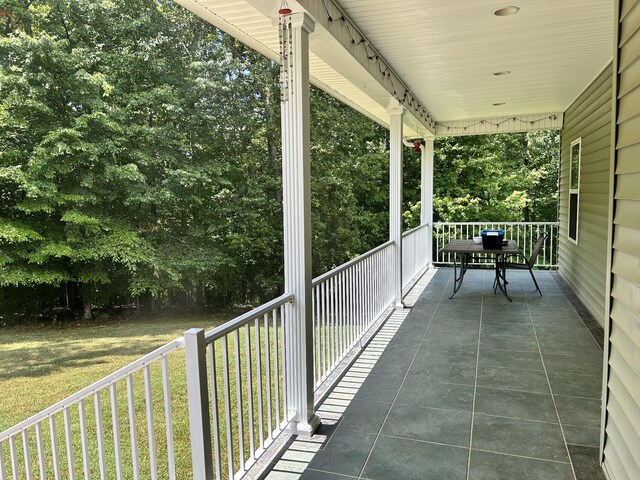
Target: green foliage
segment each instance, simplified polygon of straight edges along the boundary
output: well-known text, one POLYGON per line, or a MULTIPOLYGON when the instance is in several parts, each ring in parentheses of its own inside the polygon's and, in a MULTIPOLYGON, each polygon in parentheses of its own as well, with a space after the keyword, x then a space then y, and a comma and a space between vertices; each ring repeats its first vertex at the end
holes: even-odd
MULTIPOLYGON (((85 307, 136 302, 155 308, 161 304, 207 305, 266 301, 279 293, 283 284, 283 263, 279 72, 275 64, 168 0, 0 0, 4 22, 0 36, 0 291, 17 293, 16 287, 57 288, 60 294, 46 297, 80 312, 85 307)), ((314 274, 319 274, 385 241, 388 237, 388 131, 324 93, 312 87, 312 205, 314 274)), ((437 140, 435 219, 448 220, 489 220, 554 219, 557 139, 550 133, 437 140)), ((419 225, 420 155, 404 149, 405 228, 419 225)))
POLYGON ((437 139, 434 162, 434 221, 557 221, 557 182, 559 155, 559 133, 554 131, 443 138, 437 139))

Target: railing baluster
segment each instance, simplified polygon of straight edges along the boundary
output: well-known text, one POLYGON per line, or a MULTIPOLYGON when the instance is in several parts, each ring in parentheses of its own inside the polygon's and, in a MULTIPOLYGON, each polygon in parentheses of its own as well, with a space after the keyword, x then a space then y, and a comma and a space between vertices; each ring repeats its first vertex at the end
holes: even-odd
POLYGON ((218 401, 217 367, 216 363, 215 340, 207 346, 209 355, 211 391, 210 390, 211 404, 211 410, 213 429, 212 433, 213 439, 214 458, 213 459, 215 467, 215 476, 218 480, 222 478, 222 458, 220 442, 219 408, 218 401))
POLYGON ((176 476, 175 457, 174 450, 173 422, 172 417, 171 398, 168 357, 164 356, 161 363, 163 392, 164 406, 167 449, 169 480, 175 480, 176 476))
POLYGON ((107 475, 106 470, 105 450, 104 441, 103 421, 102 416, 102 403, 100 393, 99 391, 94 394, 94 404, 96 424, 96 433, 98 449, 98 460, 100 476, 101 480, 105 480, 107 475))
POLYGON ((4 452, 3 444, 4 443, 0 442, 0 480, 7 480, 5 463, 4 452))
POLYGON ((224 392, 224 405, 226 425, 227 449, 228 471, 228 479, 234 479, 234 464, 233 431, 231 411, 230 377, 229 373, 228 342, 227 335, 225 335, 221 338, 222 348, 223 376, 224 392))
POLYGON ((262 367, 261 340, 260 327, 261 329, 259 318, 255 318, 254 325, 256 336, 255 342, 256 348, 255 352, 256 364, 256 376, 257 384, 258 402, 257 406, 258 414, 258 422, 259 440, 260 448, 264 448, 264 423, 263 402, 262 367))
POLYGON ((150 368, 148 365, 144 367, 143 372, 145 392, 145 399, 147 423, 147 428, 149 448, 149 453, 151 476, 152 480, 157 480, 158 475, 157 468, 157 456, 154 423, 153 401, 152 397, 151 374, 150 368))
POLYGON ((357 321, 357 277, 356 275, 357 271, 355 267, 349 270, 349 287, 350 309, 350 332, 352 343, 356 342, 358 338, 357 321))
POLYGON ((111 418, 112 416, 112 427, 114 443, 114 452, 116 472, 116 480, 123 480, 123 470, 121 446, 120 429, 116 384, 112 383, 109 388, 110 388, 111 418))
POLYGON ((235 366, 236 402, 237 417, 238 429, 238 445, 239 453, 240 471, 245 471, 244 431, 243 397, 242 386, 242 381, 240 355, 240 343, 239 330, 236 329, 233 334, 234 342, 234 360, 235 366))
POLYGON ((267 408, 268 434, 269 438, 273 438, 272 417, 272 409, 271 370, 270 345, 269 322, 268 314, 264 314, 265 345, 265 362, 266 372, 267 408))
POLYGON ((63 411, 64 426, 65 434, 65 442, 66 448, 69 478, 71 480, 75 480, 76 476, 75 471, 74 455, 72 433, 72 428, 71 424, 70 411, 68 406, 63 411))
POLYGON ((83 470, 85 479, 90 478, 90 464, 88 446, 85 405, 84 400, 80 400, 78 405, 79 411, 80 428, 81 438, 82 456, 83 470))
POLYGON ((324 358, 323 377, 325 377, 329 369, 330 355, 329 335, 328 306, 328 285, 325 281, 322 285, 323 293, 322 291, 323 303, 323 332, 324 354, 324 358))
POLYGON ((342 340, 342 350, 343 354, 347 351, 348 347, 347 339, 346 318, 347 316, 345 312, 346 305, 345 303, 346 299, 345 278, 345 271, 340 274, 340 333, 341 333, 340 337, 342 340))
POLYGON ((133 474, 135 480, 139 480, 140 476, 138 443, 137 442, 137 430, 136 415, 134 399, 134 390, 133 379, 131 375, 126 376, 127 398, 129 423, 131 450, 133 474))
MULTIPOLYGON (((274 367, 275 389, 275 398, 276 420, 276 428, 279 429, 281 424, 281 409, 280 386, 280 378, 279 355, 278 348, 280 341, 280 337, 278 332, 277 317, 276 311, 274 311, 272 317, 273 326, 274 352, 274 367)), ((282 341, 284 342, 284 337, 282 341)))
POLYGON ((61 476, 59 458, 58 441, 56 427, 55 418, 54 414, 49 417, 49 427, 50 437, 52 456, 52 460, 54 475, 54 480, 60 480, 61 476))
POLYGON ((282 343, 282 348, 281 367, 283 382, 282 387, 283 405, 283 421, 289 421, 289 407, 287 401, 287 386, 284 382, 284 380, 287 370, 287 363, 286 365, 287 357, 286 352, 288 351, 285 339, 289 338, 287 331, 286 311, 284 305, 279 307, 280 316, 282 343))
MULTIPOLYGON (((35 427, 36 437, 36 446, 38 454, 38 460, 40 479, 42 480, 46 480, 46 461, 44 445, 41 422, 38 422, 35 427)), ((0 478, 5 467, 1 466, 0 465, 0 478)), ((2 456, 2 452, 0 449, 0 459, 2 456)))
POLYGON ((24 459, 25 472, 25 476, 26 480, 33 480, 33 476, 31 462, 31 458, 29 442, 28 433, 27 429, 23 430, 21 435, 22 437, 24 459))
POLYGON ((253 410, 254 405, 253 394, 253 381, 251 359, 251 331, 248 323, 245 327, 245 357, 246 367, 245 367, 247 383, 247 401, 249 429, 249 451, 251 459, 255 459, 254 419, 253 410))
POLYGON ((312 285, 311 292, 311 298, 312 306, 311 304, 312 326, 312 337, 313 341, 312 354, 313 358, 312 362, 313 368, 313 382, 314 386, 318 386, 317 377, 318 379, 317 370, 317 340, 318 336, 317 332, 316 323, 317 318, 316 311, 316 288, 312 285))
POLYGON ((15 439, 15 436, 11 436, 9 440, 10 459, 12 470, 13 479, 16 480, 20 478, 19 473, 18 457, 15 439))

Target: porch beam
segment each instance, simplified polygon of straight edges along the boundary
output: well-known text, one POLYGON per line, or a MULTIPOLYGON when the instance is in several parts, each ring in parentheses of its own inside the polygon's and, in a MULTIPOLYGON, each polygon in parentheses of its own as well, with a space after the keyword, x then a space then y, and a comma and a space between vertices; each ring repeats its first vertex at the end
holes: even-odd
POLYGON ((284 269, 285 291, 294 295, 293 302, 285 306, 285 323, 286 399, 286 417, 290 421, 288 429, 292 434, 310 435, 321 422, 314 412, 313 343, 312 330, 312 268, 311 239, 310 136, 309 60, 309 36, 314 30, 315 25, 310 16, 304 13, 295 13, 281 20, 286 29, 283 35, 283 61, 281 67, 282 98, 281 103, 282 156, 283 168, 284 252, 284 269))
POLYGON ((394 242, 391 282, 395 306, 399 308, 405 308, 402 299, 402 224, 403 172, 402 152, 403 146, 403 117, 406 109, 397 101, 391 100, 387 109, 390 119, 390 154, 389 225, 389 239, 394 242))
POLYGON ((433 253, 432 249, 433 233, 433 182, 434 160, 434 137, 428 137, 424 139, 424 145, 421 146, 421 225, 428 224, 427 231, 428 231, 427 248, 427 267, 433 266, 433 253))

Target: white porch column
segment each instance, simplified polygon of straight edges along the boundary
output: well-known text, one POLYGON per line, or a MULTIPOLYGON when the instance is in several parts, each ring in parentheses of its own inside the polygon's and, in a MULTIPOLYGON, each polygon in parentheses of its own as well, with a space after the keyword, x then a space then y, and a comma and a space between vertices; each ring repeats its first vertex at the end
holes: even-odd
POLYGON ((421 149, 421 225, 428 224, 427 233, 428 231, 427 248, 427 266, 430 267, 433 265, 433 252, 432 248, 433 236, 433 178, 434 156, 434 137, 424 137, 424 144, 421 149))
POLYGON ((391 282, 396 308, 403 308, 402 295, 402 224, 403 170, 402 154, 403 142, 402 138, 403 128, 403 116, 406 109, 396 101, 392 99, 387 110, 390 116, 390 173, 389 228, 390 240, 394 242, 394 255, 391 282))
POLYGON ((283 171, 284 235, 284 265, 285 291, 294 295, 294 302, 286 306, 285 352, 286 358, 286 400, 287 414, 290 420, 289 431, 295 434, 311 434, 320 423, 319 418, 314 413, 314 390, 311 285, 312 278, 311 259, 310 123, 309 74, 309 35, 314 29, 314 21, 305 13, 296 13, 282 19, 284 24, 283 45, 283 64, 281 68, 282 107, 281 118, 283 171))

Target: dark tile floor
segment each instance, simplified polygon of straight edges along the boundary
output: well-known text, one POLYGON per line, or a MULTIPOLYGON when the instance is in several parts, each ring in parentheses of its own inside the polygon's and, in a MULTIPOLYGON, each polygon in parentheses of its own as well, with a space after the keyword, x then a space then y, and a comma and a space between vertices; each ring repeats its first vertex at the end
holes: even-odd
POLYGON ((459 293, 450 301, 452 269, 438 269, 411 310, 397 311, 326 400, 319 411, 324 423, 315 438, 295 440, 267 478, 336 479, 354 478, 376 480, 402 479, 579 480, 604 479, 597 462, 601 396, 602 350, 593 334, 597 329, 583 322, 574 299, 567 296, 558 276, 546 271, 535 272, 544 296, 538 296, 527 272, 509 272, 511 303, 503 296, 492 294, 493 272, 489 270, 470 270, 459 293))

